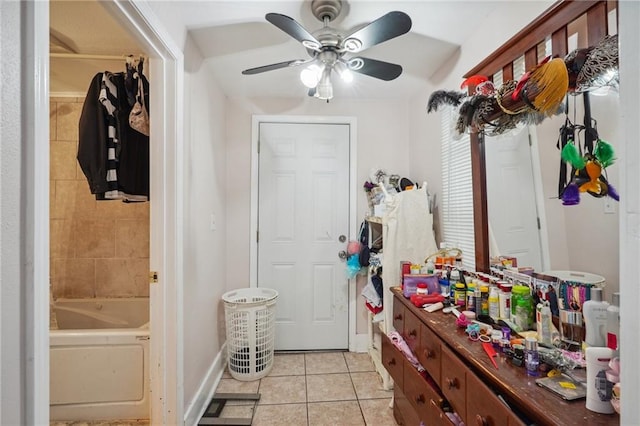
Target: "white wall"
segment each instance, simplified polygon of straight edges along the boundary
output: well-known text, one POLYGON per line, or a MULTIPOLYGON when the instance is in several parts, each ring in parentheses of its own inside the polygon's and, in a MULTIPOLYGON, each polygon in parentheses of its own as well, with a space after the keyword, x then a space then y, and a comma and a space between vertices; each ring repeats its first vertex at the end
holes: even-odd
POLYGON ((625 360, 621 365, 621 378, 623 387, 621 425, 631 425, 640 423, 640 401, 639 370, 638 365, 635 361, 640 350, 640 334, 638 325, 640 321, 640 288, 637 283, 640 272, 640 207, 640 179, 637 172, 640 161, 640 146, 638 142, 638 123, 640 116, 640 104, 637 97, 640 92, 640 82, 637 77, 640 66, 640 28, 637 24, 640 20, 640 3, 625 1, 619 3, 620 11, 620 54, 622 59, 620 63, 620 73, 621 83, 625 88, 620 94, 621 116, 621 130, 620 147, 618 152, 620 160, 620 190, 621 194, 620 243, 621 334, 621 359, 625 360))
POLYGON ((224 310, 221 298, 226 288, 226 242, 227 238, 226 201, 226 128, 225 97, 191 43, 191 39, 187 39, 185 59, 185 100, 184 197, 185 203, 184 216, 184 269, 183 306, 184 384, 184 394, 185 408, 196 397, 202 382, 211 379, 208 374, 217 358, 224 342, 224 310))
POLYGON ((21 339, 26 330, 26 325, 22 319, 23 306, 21 285, 22 265, 25 260, 21 249, 23 243, 21 231, 22 223, 21 217, 23 212, 20 194, 25 185, 21 177, 21 165, 22 145, 20 79, 21 63, 15 60, 20 54, 21 43, 20 36, 20 14, 18 2, 1 2, 0 7, 0 82, 14 82, 14 84, 0 84, 2 104, 0 111, 0 197, 0 217, 1 221, 0 236, 0 300, 1 304, 0 319, 2 342, 0 349, 0 411, 0 424, 24 424, 23 400, 25 391, 21 376, 24 370, 21 366, 21 361, 25 355, 21 339), (9 104, 8 99, 14 100, 9 104))
MULTIPOLYGON (((439 114, 426 114, 427 100, 432 91, 442 88, 457 88, 462 80, 461 76, 547 8, 552 1, 520 1, 505 4, 483 22, 480 27, 445 66, 430 79, 433 84, 417 87, 414 98, 394 102, 370 100, 347 100, 337 97, 328 104, 306 97, 296 100, 272 99, 248 99, 230 100, 228 110, 228 180, 229 184, 228 201, 229 235, 227 280, 230 289, 247 286, 249 281, 249 267, 248 263, 250 210, 250 166, 251 114, 332 115, 357 116, 358 136, 357 174, 359 186, 367 179, 371 167, 380 167, 421 182, 428 181, 430 191, 439 201, 441 188, 440 121, 439 114)), ((357 303, 357 333, 366 333, 366 314, 363 303, 357 303)), ((364 192, 358 191, 358 220, 363 217, 367 207, 364 192)), ((359 296, 363 283, 359 282, 357 292, 359 296)), ((437 223, 439 219, 437 215, 433 219, 437 223)))
MULTIPOLYGON (((581 194, 580 204, 573 206, 563 206, 557 195, 559 168, 559 151, 556 147, 560 127, 564 124, 564 115, 549 118, 535 129, 538 141, 542 174, 546 219, 549 226, 548 233, 551 262, 550 270, 572 270, 602 275, 606 280, 604 295, 606 300, 610 300, 613 293, 619 291, 619 234, 618 236, 620 204, 610 199, 616 211, 611 215, 604 212, 605 198, 596 198, 585 193, 581 194)), ((618 160, 606 169, 608 180, 619 192, 620 188, 619 171, 619 155, 618 148, 621 142, 619 95, 611 92, 608 96, 590 96, 592 117, 597 120, 597 127, 600 138, 612 144, 618 160)), ((576 124, 582 124, 584 115, 582 106, 583 101, 581 95, 575 99, 577 112, 575 119, 573 115, 574 101, 570 102, 570 119, 576 124)), ((580 140, 584 141, 584 134, 580 133, 580 140)))
POLYGON ((0 107, 0 235, 0 372, 0 424, 44 424, 48 418, 49 389, 40 385, 42 377, 48 377, 48 328, 46 311, 48 303, 48 222, 40 212, 46 211, 49 200, 48 191, 37 185, 48 177, 48 132, 46 124, 48 112, 46 64, 35 60, 46 49, 48 34, 38 24, 48 20, 48 9, 34 2, 5 1, 0 3, 0 107))
MULTIPOLYGON (((361 221, 368 210, 365 193, 361 188, 365 181, 369 179, 369 172, 372 167, 384 168, 389 172, 409 177, 409 122, 408 105, 405 101, 386 102, 361 100, 354 101, 336 98, 329 103, 306 97, 303 92, 301 100, 270 99, 230 100, 227 105, 228 155, 228 246, 227 257, 228 261, 227 278, 228 289, 244 287, 249 285, 250 212, 251 170, 251 118, 253 114, 277 115, 350 116, 357 117, 357 144, 357 222, 361 221)), ((366 315, 364 303, 357 303, 357 332, 366 333, 366 315)), ((364 283, 360 282, 357 291, 358 299, 362 287, 364 283)), ((359 231, 355 229, 349 231, 352 237, 359 231)))
MULTIPOLYGON (((441 200, 441 115, 438 111, 427 114, 427 105, 429 97, 435 90, 458 90, 466 73, 550 6, 554 2, 546 0, 544 1, 520 1, 504 2, 483 20, 478 27, 447 62, 429 78, 429 84, 422 87, 417 87, 415 96, 411 101, 410 113, 411 117, 411 171, 420 180, 428 180, 430 191, 435 194, 437 205, 441 200)), ((440 210, 436 205, 434 222, 439 224, 440 210)))

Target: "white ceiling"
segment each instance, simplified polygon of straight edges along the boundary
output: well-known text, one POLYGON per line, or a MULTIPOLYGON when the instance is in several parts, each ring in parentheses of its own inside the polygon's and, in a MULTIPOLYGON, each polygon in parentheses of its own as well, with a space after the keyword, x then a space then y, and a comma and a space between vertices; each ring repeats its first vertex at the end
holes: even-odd
MULTIPOLYGON (((298 78, 300 68, 287 68, 249 76, 240 74, 243 69, 296 59, 306 59, 308 55, 302 45, 265 20, 265 13, 274 12, 290 16, 312 33, 323 25, 311 13, 309 0, 270 1, 264 0, 252 1, 242 0, 150 1, 151 7, 163 15, 185 24, 223 91, 230 97, 295 97, 306 96, 306 89, 298 78)), ((335 96, 370 98, 407 98, 435 72, 456 50, 466 39, 477 23, 499 6, 500 2, 415 0, 411 1, 350 0, 344 2, 342 13, 330 25, 345 33, 368 23, 393 10, 403 11, 412 18, 412 29, 409 33, 362 52, 362 56, 399 64, 405 69, 398 79, 388 82, 357 74, 352 85, 335 84, 335 96)), ((51 59, 51 92, 84 92, 94 74, 105 69, 116 71, 124 69, 124 55, 143 53, 132 35, 118 24, 96 0, 52 0, 50 13, 52 34, 76 53, 123 56, 122 61, 100 62, 87 60, 51 59)), ((62 51, 58 46, 55 51, 62 51)))

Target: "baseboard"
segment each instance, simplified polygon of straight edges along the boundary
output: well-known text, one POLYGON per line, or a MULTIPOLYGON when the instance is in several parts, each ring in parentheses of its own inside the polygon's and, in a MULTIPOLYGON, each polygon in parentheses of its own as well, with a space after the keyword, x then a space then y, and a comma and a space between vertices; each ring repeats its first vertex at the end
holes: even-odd
POLYGON ((198 389, 185 411, 184 422, 184 426, 197 426, 197 425, 206 409, 209 402, 213 396, 224 372, 225 365, 226 341, 222 346, 216 357, 209 368, 198 389))
POLYGON ((349 346, 349 351, 351 352, 364 353, 368 352, 369 347, 369 339, 368 334, 356 334, 353 342, 349 346))

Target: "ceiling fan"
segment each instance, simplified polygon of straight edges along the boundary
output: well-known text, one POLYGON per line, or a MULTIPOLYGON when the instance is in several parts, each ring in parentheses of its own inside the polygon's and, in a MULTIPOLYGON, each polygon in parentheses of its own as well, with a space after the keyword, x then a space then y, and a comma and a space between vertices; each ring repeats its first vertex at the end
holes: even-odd
POLYGON ((412 22, 407 14, 397 11, 390 12, 363 27, 345 35, 328 25, 340 14, 342 7, 342 0, 311 0, 311 7, 313 15, 324 24, 322 28, 311 33, 291 17, 276 13, 269 13, 265 16, 266 20, 297 40, 306 48, 310 58, 291 60, 244 70, 241 74, 252 75, 283 68, 307 65, 300 74, 301 81, 309 88, 309 95, 328 101, 333 97, 333 86, 331 82, 331 75, 334 70, 344 81, 349 81, 353 78, 352 71, 386 81, 393 80, 402 74, 402 67, 396 64, 349 54, 359 53, 373 46, 407 33, 411 28, 412 22))

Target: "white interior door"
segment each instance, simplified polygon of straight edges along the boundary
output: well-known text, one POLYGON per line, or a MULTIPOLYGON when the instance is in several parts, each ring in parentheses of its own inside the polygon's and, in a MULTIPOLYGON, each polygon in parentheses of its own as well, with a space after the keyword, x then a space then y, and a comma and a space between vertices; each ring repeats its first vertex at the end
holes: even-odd
POLYGON ((485 138, 486 174, 489 223, 500 255, 513 256, 517 258, 519 266, 532 266, 538 271, 543 269, 541 241, 531 147, 529 136, 529 131, 526 129, 511 137, 485 138))
POLYGON ((279 293, 276 311, 276 350, 346 349, 348 345, 348 281, 345 274, 345 263, 337 256, 347 245, 340 237, 349 238, 349 124, 317 124, 260 122, 259 128, 258 263, 257 286, 276 289, 279 293))

